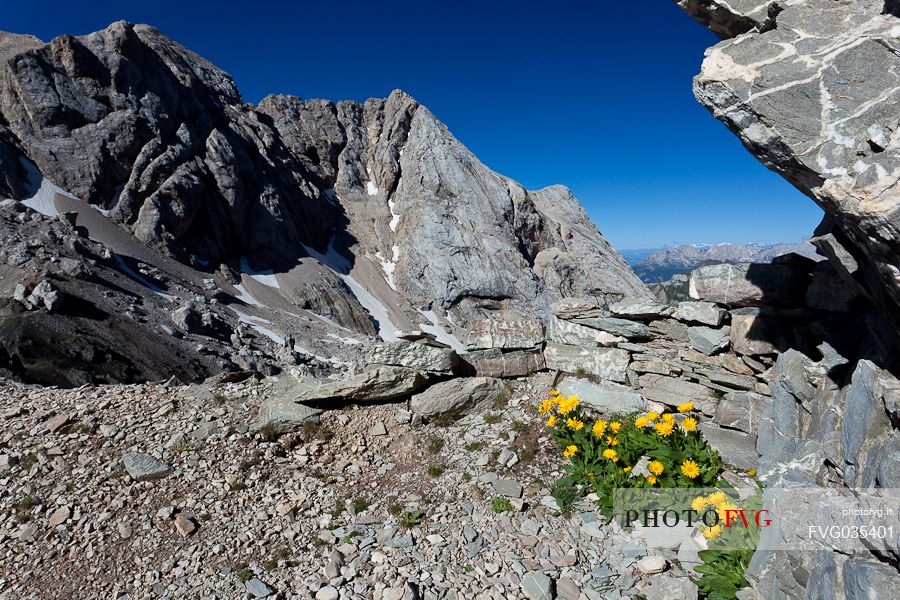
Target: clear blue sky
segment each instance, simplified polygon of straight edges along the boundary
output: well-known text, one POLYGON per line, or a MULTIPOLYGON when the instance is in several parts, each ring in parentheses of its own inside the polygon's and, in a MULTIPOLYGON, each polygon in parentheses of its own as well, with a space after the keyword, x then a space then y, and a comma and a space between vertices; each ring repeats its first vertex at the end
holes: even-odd
POLYGON ((432 110, 485 164, 533 189, 560 182, 572 188, 608 239, 619 248, 656 247, 673 243, 795 241, 810 234, 822 213, 811 201, 761 165, 691 95, 691 79, 699 69, 704 49, 717 40, 668 0, 610 1, 460 1, 454 2, 325 0, 288 2, 94 1, 6 1, 0 14, 0 29, 36 35, 46 41, 61 33, 86 34, 119 19, 149 23, 232 74, 247 101, 256 102, 268 93, 291 93, 305 98, 360 99, 385 96, 394 88, 404 89, 432 110))

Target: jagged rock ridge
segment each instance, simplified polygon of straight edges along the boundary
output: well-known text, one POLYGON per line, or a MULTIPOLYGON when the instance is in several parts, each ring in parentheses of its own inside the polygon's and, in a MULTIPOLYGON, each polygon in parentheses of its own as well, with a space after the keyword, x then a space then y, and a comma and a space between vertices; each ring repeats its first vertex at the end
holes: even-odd
MULTIPOLYGON (((225 320, 237 318, 278 345, 293 339, 306 355, 320 355, 305 335, 329 326, 331 338, 356 342, 353 336, 377 334, 390 340, 396 328, 433 330, 454 344, 453 330, 470 320, 495 315, 549 317, 549 305, 563 296, 590 297, 604 305, 626 297, 650 294, 603 237, 568 190, 559 185, 532 192, 483 166, 430 111, 402 92, 363 103, 304 100, 290 96, 269 96, 258 107, 244 103, 231 76, 149 26, 120 22, 86 36, 61 36, 46 44, 30 36, 0 33, 0 198, 15 198, 53 218, 71 212, 76 232, 106 244, 105 266, 115 268, 123 256, 159 270, 162 289, 192 290, 187 297, 173 295, 173 312, 186 302, 225 320)), ((6 274, 10 282, 39 283, 44 275, 42 263, 25 261, 6 274)), ((226 348, 208 349, 233 362, 226 348)), ((3 217, 22 219, 17 205, 3 217)))

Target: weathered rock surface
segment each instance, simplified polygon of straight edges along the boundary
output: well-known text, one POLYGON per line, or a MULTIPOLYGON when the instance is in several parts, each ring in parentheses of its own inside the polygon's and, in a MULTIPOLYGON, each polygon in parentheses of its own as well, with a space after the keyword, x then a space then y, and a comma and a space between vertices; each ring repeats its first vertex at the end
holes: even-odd
POLYGON ((705 355, 710 356, 727 348, 730 343, 729 337, 731 328, 727 326, 719 328, 714 328, 702 326, 695 326, 688 329, 688 335, 692 348, 705 355))
POLYGON ((280 434, 298 430, 305 422, 317 420, 323 409, 303 404, 298 401, 302 387, 295 385, 291 378, 285 377, 282 381, 281 385, 264 398, 260 405, 258 416, 254 426, 255 431, 266 428, 280 434))
POLYGON ((646 324, 625 319, 610 317, 585 317, 572 320, 574 323, 629 339, 648 339, 650 337, 650 330, 646 324))
POLYGON ((291 394, 295 402, 318 402, 330 400, 345 400, 371 402, 396 399, 412 394, 425 386, 427 382, 427 375, 421 371, 399 367, 385 367, 372 368, 358 374, 336 379, 305 379, 293 382, 286 394, 291 394))
POLYGON ((146 453, 131 453, 127 453, 122 456, 122 461, 128 474, 136 481, 152 481, 164 478, 171 474, 173 470, 170 466, 146 453))
POLYGON ((544 340, 544 327, 542 323, 536 320, 514 321, 476 320, 470 322, 466 343, 468 350, 502 349, 500 350, 527 349, 539 346, 544 340))
POLYGON ((423 392, 412 397, 410 403, 410 408, 412 412, 427 418, 443 414, 460 414, 490 407, 497 397, 506 391, 503 382, 497 378, 479 377, 472 378, 460 378, 435 384, 423 392))
POLYGON ((727 264, 709 265, 693 270, 690 277, 690 296, 694 299, 740 307, 745 306, 760 306, 764 304, 768 306, 800 306, 808 281, 808 276, 804 271, 788 264, 745 264, 727 264))
POLYGON ((626 386, 608 382, 594 383, 585 379, 573 377, 568 377, 556 386, 563 396, 577 395, 580 399, 583 406, 602 414, 627 413, 646 410, 646 403, 640 393, 626 386))
POLYGON ((637 319, 651 320, 669 316, 673 313, 673 309, 670 307, 657 301, 640 297, 630 297, 614 303, 609 306, 609 311, 616 315, 619 315, 626 318, 637 319))
POLYGON ((677 406, 686 402, 693 402, 697 409, 708 415, 714 415, 717 399, 709 388, 699 384, 671 377, 650 373, 640 375, 641 392, 645 398, 671 406, 677 406))
POLYGON ((582 371, 610 381, 622 383, 626 382, 626 371, 629 360, 629 352, 616 348, 592 348, 580 346, 572 346, 554 343, 547 343, 544 353, 547 368, 572 373, 582 371))
POLYGON ((892 2, 849 1, 824 4, 807 0, 791 0, 786 2, 698 0, 680 0, 679 5, 725 40, 708 51, 699 75, 694 80, 694 91, 699 101, 739 137, 750 152, 817 202, 828 215, 828 226, 820 234, 832 233, 860 267, 859 277, 886 312, 896 317, 900 303, 900 233, 897 189, 900 176, 900 139, 896 135, 900 103, 900 59, 896 50, 897 5, 892 2))
POLYGON ((443 349, 401 340, 396 342, 375 344, 370 350, 367 359, 369 363, 404 367, 426 371, 443 372, 451 372, 458 362, 458 355, 451 349, 443 349))
POLYGON ((539 351, 514 350, 505 352, 498 349, 467 352, 461 360, 472 369, 476 376, 508 378, 523 377, 542 370, 546 367, 543 354, 539 351))
POLYGON ((721 324, 726 313, 725 309, 711 302, 683 301, 678 303, 673 316, 679 320, 691 323, 698 323, 715 327, 721 324))

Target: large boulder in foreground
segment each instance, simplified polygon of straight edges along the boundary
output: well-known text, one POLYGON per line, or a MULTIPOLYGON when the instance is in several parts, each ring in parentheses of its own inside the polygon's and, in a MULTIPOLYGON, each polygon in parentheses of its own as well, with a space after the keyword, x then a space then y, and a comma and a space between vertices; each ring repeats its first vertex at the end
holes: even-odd
POLYGON ((809 278, 805 271, 793 265, 785 264, 766 264, 745 263, 741 264, 720 264, 704 266, 694 270, 690 275, 689 292, 692 299, 738 307, 770 305, 791 306, 801 305, 809 278))
POLYGON ((446 414, 460 414, 477 410, 488 409, 498 397, 506 392, 505 386, 501 380, 493 378, 481 377, 459 378, 435 384, 423 392, 413 396, 410 402, 410 408, 413 413, 426 418, 446 414))

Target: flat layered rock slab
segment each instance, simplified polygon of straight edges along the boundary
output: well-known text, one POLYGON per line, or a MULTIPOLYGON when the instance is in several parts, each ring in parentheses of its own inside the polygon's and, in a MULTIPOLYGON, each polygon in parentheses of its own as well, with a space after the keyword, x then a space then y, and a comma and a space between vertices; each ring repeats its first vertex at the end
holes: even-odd
POLYGON ((621 317, 632 319, 648 320, 652 320, 670 316, 674 313, 674 308, 670 306, 651 299, 641 298, 626 298, 609 306, 610 312, 621 317))
POLYGON ((627 380, 626 371, 630 358, 629 352, 619 348, 596 348, 548 343, 545 348, 544 353, 547 368, 570 373, 585 372, 613 382, 623 383, 627 380))
POLYGON ((423 392, 412 397, 410 401, 410 407, 413 413, 426 417, 431 417, 443 414, 462 413, 489 408, 499 396, 507 391, 504 384, 500 379, 482 377, 458 378, 433 385, 423 392))
POLYGON ((320 402, 330 400, 346 400, 364 402, 372 402, 392 400, 408 396, 426 386, 428 378, 425 372, 399 367, 377 367, 358 374, 339 379, 300 379, 290 385, 286 394, 291 394, 295 402, 320 402))
POLYGON ((704 437, 713 449, 717 450, 725 462, 742 469, 758 468, 760 457, 756 450, 757 442, 757 436, 736 430, 721 428, 709 423, 701 423, 698 430, 703 433, 704 437))
POLYGON ((447 372, 452 371, 459 361, 459 357, 454 350, 447 348, 440 348, 403 340, 399 341, 375 344, 370 350, 366 360, 371 364, 379 364, 389 366, 396 366, 419 370, 439 372, 447 372))
POLYGON ((475 375, 485 377, 515 378, 529 375, 545 369, 544 355, 540 351, 514 350, 505 352, 499 349, 477 351, 469 352, 464 355, 463 362, 473 370, 475 375))
POLYGON ((153 481, 165 478, 173 473, 172 467, 158 459, 148 454, 142 453, 127 453, 122 456, 122 461, 129 476, 136 481, 153 481))
POLYGON ((261 401, 257 419, 253 426, 254 430, 269 428, 280 434, 287 433, 297 430, 309 421, 317 421, 319 416, 325 410, 298 402, 299 386, 292 385, 288 380, 261 401))
POLYGON ((646 399, 674 407, 687 402, 693 402, 698 410, 709 416, 715 415, 717 399, 713 392, 706 386, 676 378, 650 373, 639 376, 640 392, 646 399))
POLYGON ((606 414, 638 412, 646 410, 647 404, 642 395, 634 390, 626 386, 608 382, 594 383, 588 380, 574 377, 568 377, 556 387, 563 396, 577 395, 583 405, 600 413, 606 414))
POLYGON ((739 307, 768 305, 797 306, 802 305, 809 277, 805 270, 788 264, 722 264, 703 266, 691 272, 689 290, 691 298, 716 303, 739 307))
POLYGON ((543 343, 545 336, 544 326, 540 321, 534 320, 508 321, 488 320, 471 320, 469 324, 469 330, 465 340, 466 346, 468 350, 500 349, 504 350, 527 349, 536 347, 543 343))

